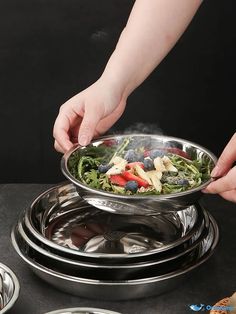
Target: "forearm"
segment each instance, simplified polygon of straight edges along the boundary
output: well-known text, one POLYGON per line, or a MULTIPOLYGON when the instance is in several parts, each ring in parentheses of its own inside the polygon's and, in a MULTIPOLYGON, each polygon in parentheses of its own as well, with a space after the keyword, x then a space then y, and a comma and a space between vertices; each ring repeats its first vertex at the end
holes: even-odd
POLYGON ((102 77, 111 81, 126 97, 138 86, 139 86, 168 53, 185 30, 201 3, 201 0, 137 0, 135 3, 126 26, 121 35, 113 54, 108 62, 102 77))

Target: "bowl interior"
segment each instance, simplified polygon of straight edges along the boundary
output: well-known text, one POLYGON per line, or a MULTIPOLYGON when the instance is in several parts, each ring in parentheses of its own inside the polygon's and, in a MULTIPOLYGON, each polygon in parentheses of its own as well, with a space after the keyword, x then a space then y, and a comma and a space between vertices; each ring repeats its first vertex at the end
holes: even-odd
MULTIPOLYGON (((114 156, 121 156, 124 158, 126 152, 130 150, 139 150, 139 160, 152 155, 157 150, 166 155, 172 156, 171 155, 176 154, 191 166, 191 161, 194 161, 194 166, 196 166, 201 174, 201 182, 188 190, 183 187, 174 188, 170 193, 167 189, 159 195, 155 193, 155 197, 161 198, 162 196, 175 197, 187 191, 191 191, 200 190, 203 185, 210 180, 210 173, 216 162, 216 158, 211 152, 197 144, 178 138, 156 135, 135 134, 133 135, 127 135, 106 137, 92 142, 91 144, 85 147, 76 147, 64 155, 62 162, 62 171, 67 178, 81 188, 98 193, 102 192, 104 197, 112 194, 121 197, 124 195, 124 189, 122 192, 113 185, 112 190, 106 186, 106 183, 98 183, 101 181, 93 177, 91 180, 87 178, 87 171, 97 157, 98 163, 106 163, 111 160, 114 156), (196 164, 195 160, 199 160, 196 164)), ((128 198, 153 197, 153 192, 138 193, 132 194, 126 191, 124 196, 128 198)))
MULTIPOLYGON (((190 256, 175 267, 173 266, 172 270, 167 267, 166 272, 163 268, 161 272, 158 267, 150 268, 150 269, 129 281, 126 279, 116 282, 120 284, 127 285, 132 283, 152 280, 170 278, 170 276, 178 274, 198 264, 202 259, 203 261, 206 254, 210 256, 214 250, 219 238, 218 229, 217 224, 211 216, 211 221, 210 226, 208 232, 206 236, 201 242, 198 248, 194 252, 194 254, 190 256)), ((19 255, 28 263, 32 266, 37 265, 36 268, 41 266, 46 269, 49 274, 57 274, 64 277, 65 280, 71 280, 81 282, 79 281, 85 282, 86 280, 88 278, 79 275, 75 276, 68 273, 60 272, 52 263, 50 264, 45 263, 45 261, 36 259, 34 256, 30 256, 28 246, 17 233, 13 230, 12 234, 12 238, 13 244, 19 255)), ((117 283, 109 278, 103 280, 95 278, 91 279, 91 278, 87 280, 87 284, 95 284, 102 285, 103 283, 112 284, 117 283)))
POLYGON ((4 313, 10 309, 16 301, 18 297, 19 293, 19 289, 20 289, 18 280, 15 275, 8 267, 1 263, 0 264, 0 313, 4 313))
POLYGON ((99 257, 114 258, 143 256, 158 253, 179 246, 191 238, 204 224, 204 216, 200 207, 195 205, 184 210, 163 215, 149 216, 138 216, 114 215, 104 211, 99 210, 85 203, 76 192, 74 185, 70 184, 66 184, 54 188, 46 192, 36 199, 32 206, 25 211, 25 222, 26 226, 35 237, 47 245, 72 254, 76 254, 89 257, 99 257))

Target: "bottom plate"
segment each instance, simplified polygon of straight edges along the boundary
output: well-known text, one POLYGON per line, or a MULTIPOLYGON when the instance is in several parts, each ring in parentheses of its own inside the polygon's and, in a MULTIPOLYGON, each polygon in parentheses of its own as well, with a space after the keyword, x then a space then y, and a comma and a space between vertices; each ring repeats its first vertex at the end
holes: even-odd
POLYGON ((210 215, 212 230, 202 243, 198 256, 191 262, 177 270, 163 275, 139 279, 114 281, 110 281, 82 278, 63 274, 59 272, 50 269, 30 258, 17 241, 13 230, 11 235, 14 248, 18 254, 30 267, 38 276, 55 287, 68 293, 82 297, 88 298, 112 300, 124 300, 140 298, 150 296, 157 295, 172 289, 182 282, 189 274, 193 270, 205 262, 213 253, 219 239, 218 227, 214 219, 210 215))
POLYGON ((45 313, 46 314, 122 314, 120 313, 108 310, 102 309, 93 308, 89 308, 85 307, 87 308, 71 308, 58 310, 45 313))

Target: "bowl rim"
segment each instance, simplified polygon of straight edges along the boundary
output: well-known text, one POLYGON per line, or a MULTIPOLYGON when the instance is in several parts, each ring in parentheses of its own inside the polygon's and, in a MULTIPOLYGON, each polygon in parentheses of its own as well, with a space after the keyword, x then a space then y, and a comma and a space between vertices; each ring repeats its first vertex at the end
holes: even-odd
POLYGON ((69 275, 66 275, 57 271, 50 269, 27 256, 23 253, 18 244, 15 236, 14 227, 11 232, 11 241, 14 248, 17 254, 34 270, 59 279, 82 284, 98 285, 109 286, 140 285, 147 283, 152 283, 154 282, 166 280, 180 276, 188 273, 202 264, 210 258, 213 254, 216 248, 219 241, 219 229, 216 221, 212 215, 208 213, 213 229, 213 233, 214 235, 213 240, 208 250, 201 256, 192 264, 185 266, 181 269, 176 270, 162 275, 145 278, 138 279, 111 281, 83 278, 85 277, 77 277, 69 275))
POLYGON ((95 263, 90 261, 80 261, 75 259, 71 259, 67 257, 61 256, 60 255, 45 249, 36 244, 33 240, 31 240, 24 230, 23 223, 20 219, 14 229, 15 234, 17 232, 31 249, 38 252, 40 254, 52 259, 68 265, 72 265, 82 267, 87 267, 93 269, 110 269, 108 270, 115 269, 126 269, 143 267, 144 268, 151 266, 168 262, 179 258, 195 250, 200 244, 204 238, 207 228, 209 228, 210 224, 207 220, 206 223, 198 238, 185 249, 178 253, 174 253, 170 256, 159 259, 154 259, 149 261, 141 262, 134 262, 126 264, 104 264, 100 262, 96 261, 95 263))
POLYGON ((1 309, 0 310, 0 314, 2 314, 8 311, 14 305, 17 300, 19 296, 20 290, 20 285, 17 277, 13 271, 7 266, 4 264, 0 262, 0 268, 4 270, 10 276, 12 281, 14 285, 14 289, 12 297, 10 299, 6 305, 1 309))
POLYGON ((93 311, 94 313, 95 314, 121 314, 121 313, 108 310, 101 308, 82 307, 77 307, 75 308, 66 308, 52 311, 44 313, 45 314, 62 314, 69 313, 73 314, 76 311, 86 311, 88 312, 93 311))
MULTIPOLYGON (((119 254, 119 257, 115 254, 108 254, 110 255, 99 253, 88 253, 82 252, 65 247, 58 244, 43 236, 35 226, 32 221, 32 212, 34 208, 38 202, 41 198, 57 188, 64 187, 65 183, 57 186, 52 187, 42 193, 34 200, 30 206, 26 208, 23 214, 24 218, 24 224, 31 234, 41 242, 50 247, 54 249, 74 255, 83 256, 87 258, 91 258, 91 257, 100 259, 103 258, 109 258, 107 259, 116 258, 120 259, 127 258, 131 258, 150 255, 161 252, 164 252, 172 248, 174 248, 189 240, 192 235, 199 229, 197 228, 203 228, 203 224, 207 218, 207 214, 205 208, 198 203, 190 206, 193 206, 197 212, 197 219, 192 229, 185 235, 180 239, 171 244, 165 246, 165 247, 154 250, 141 253, 126 254, 119 254), (201 218, 201 221, 199 221, 199 214, 201 218)), ((86 208, 87 207, 93 206, 89 204, 85 204, 86 208)), ((68 181, 68 185, 72 185, 72 183, 68 181)), ((188 211, 188 208, 183 209, 188 211)))
MULTIPOLYGON (((97 193, 97 195, 110 197, 114 197, 117 199, 123 199, 143 200, 147 199, 149 200, 153 199, 164 200, 169 199, 176 198, 194 193, 200 191, 214 180, 211 178, 197 187, 182 192, 165 194, 155 195, 124 195, 89 187, 88 185, 84 184, 73 176, 70 172, 68 168, 68 161, 71 155, 78 149, 88 147, 86 146, 81 146, 78 144, 76 144, 62 156, 61 161, 61 170, 64 176, 70 181, 77 186, 86 190, 93 193, 97 193)), ((97 142, 106 140, 111 139, 119 138, 136 137, 142 137, 146 136, 153 137, 158 139, 181 142, 192 146, 200 150, 208 155, 213 162, 215 167, 217 162, 217 158, 211 151, 200 145, 190 141, 181 138, 169 136, 153 134, 149 134, 135 133, 136 134, 111 135, 103 136, 93 140, 88 146, 97 142)))

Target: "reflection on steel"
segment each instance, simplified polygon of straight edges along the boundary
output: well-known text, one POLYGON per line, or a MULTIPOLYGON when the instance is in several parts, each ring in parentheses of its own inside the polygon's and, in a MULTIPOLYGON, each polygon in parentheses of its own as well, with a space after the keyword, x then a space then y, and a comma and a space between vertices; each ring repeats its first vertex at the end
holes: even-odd
MULTIPOLYGON (((195 188, 183 192, 160 195, 148 195, 144 196, 140 195, 121 195, 92 188, 73 177, 68 169, 68 160, 75 151, 81 151, 86 148, 77 146, 68 151, 62 158, 61 163, 61 169, 66 178, 70 180, 76 187, 81 197, 94 207, 113 213, 131 215, 155 215, 159 213, 182 210, 196 203, 202 195, 201 190, 209 184, 210 180, 195 188)), ((133 134, 131 135, 119 135, 101 138, 92 142, 92 146, 96 147, 107 141, 118 143, 122 143, 126 137, 131 138, 135 145, 140 145, 144 143, 147 149, 154 149, 158 147, 168 147, 181 149, 194 159, 198 158, 204 160, 213 168, 216 163, 216 157, 209 151, 203 147, 194 143, 178 138, 159 135, 139 134, 133 134)))
POLYGON ((20 288, 18 280, 14 273, 5 265, 1 263, 0 264, 0 314, 2 314, 6 312, 10 309, 12 308, 18 298, 20 288))
POLYGON ((80 198, 73 184, 65 183, 49 190, 38 196, 31 206, 24 211, 12 232, 12 243, 17 253, 30 267, 36 274, 57 288, 75 295, 90 298, 113 300, 127 300, 160 294, 175 287, 191 274, 189 273, 202 264, 212 255, 218 242, 219 236, 217 224, 211 215, 201 206, 197 203, 181 211, 151 216, 140 216, 114 215, 108 212, 102 211, 87 204, 80 198))

